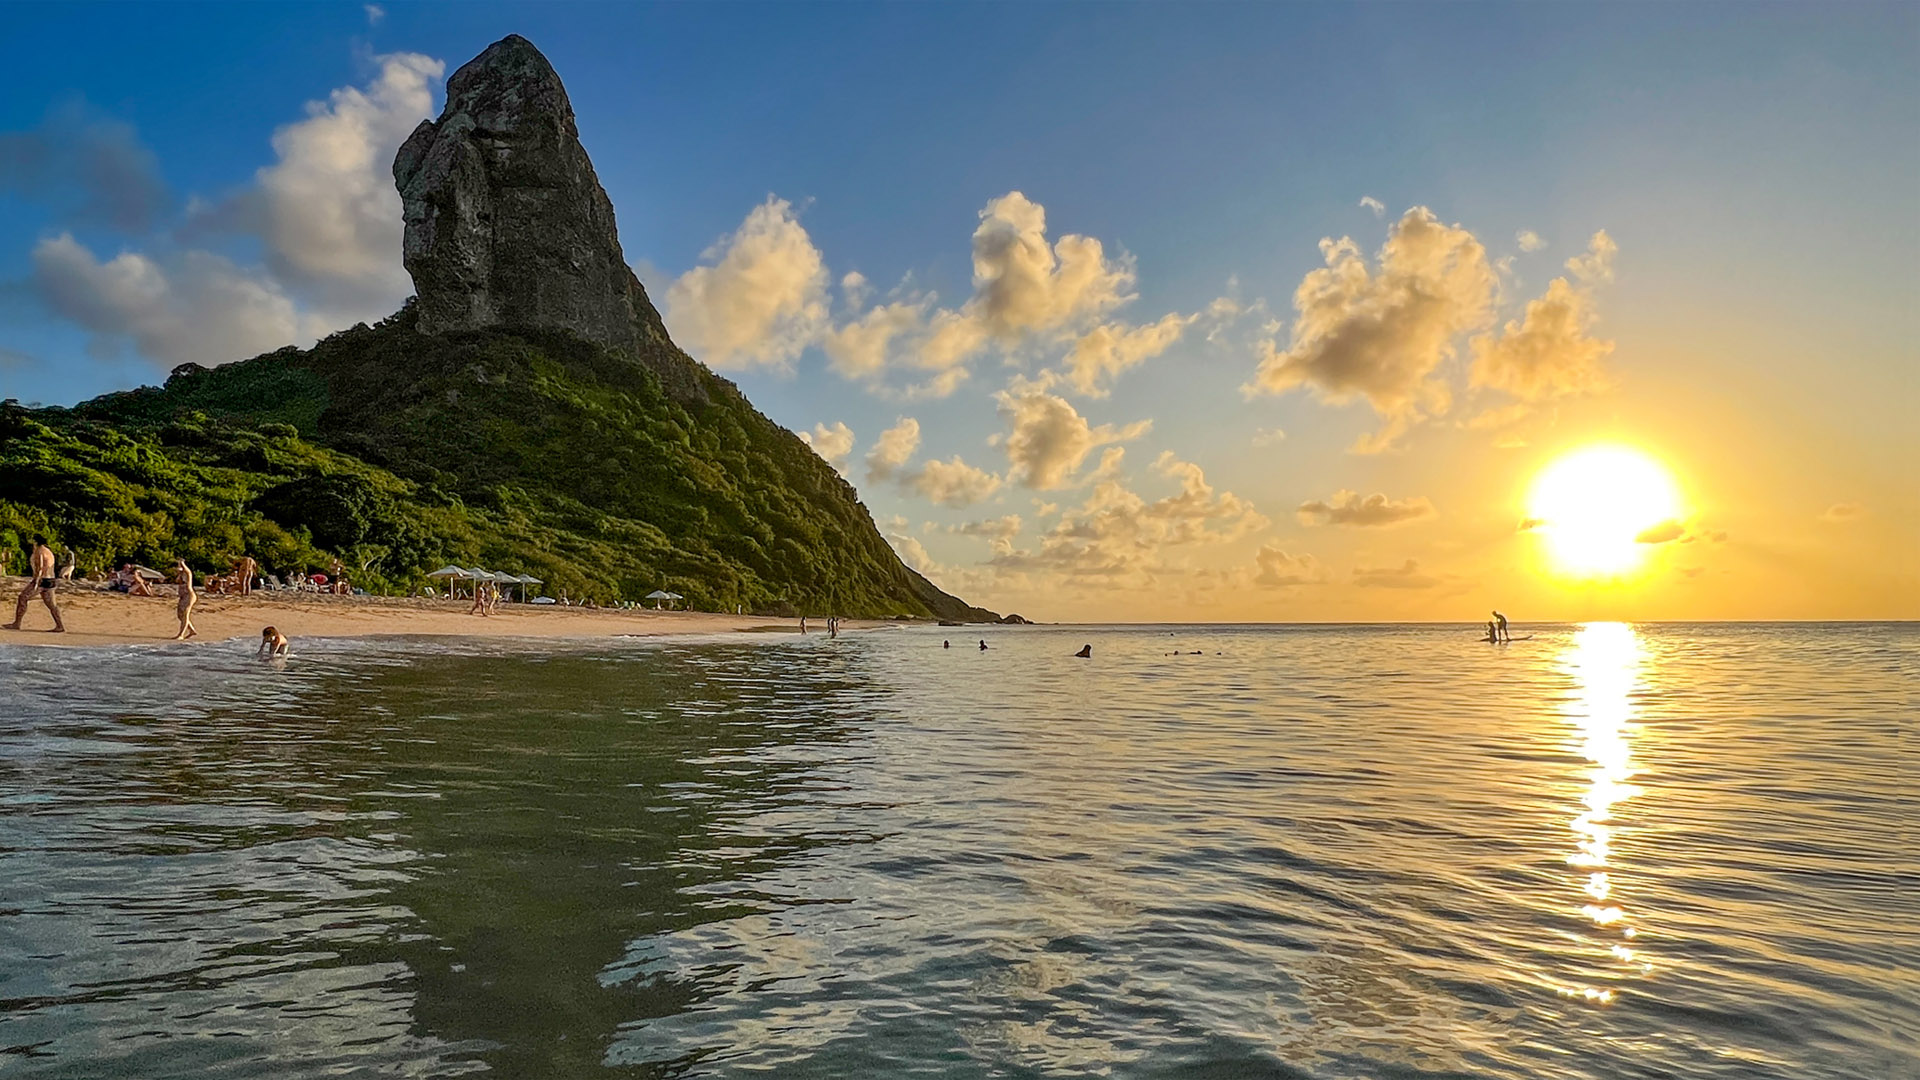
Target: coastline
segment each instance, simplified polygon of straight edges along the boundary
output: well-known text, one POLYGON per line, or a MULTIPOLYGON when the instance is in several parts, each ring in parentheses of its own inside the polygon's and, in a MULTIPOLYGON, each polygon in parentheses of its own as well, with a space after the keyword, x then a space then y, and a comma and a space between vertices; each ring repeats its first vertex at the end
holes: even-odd
MULTIPOLYGON (((705 635, 754 632, 798 633, 798 619, 683 611, 596 609, 551 605, 503 604, 490 616, 469 615, 469 600, 258 593, 247 597, 201 595, 193 610, 197 644, 256 638, 270 624, 298 642, 301 638, 355 638, 379 636, 558 638, 705 635)), ((96 647, 106 645, 171 644, 178 626, 172 589, 150 598, 70 585, 55 593, 69 631, 51 633, 51 617, 37 597, 27 606, 24 631, 0 630, 0 646, 96 647)), ((26 578, 0 578, 0 621, 8 621, 26 578)), ((876 620, 846 620, 842 629, 870 629, 891 624, 876 620)), ((824 619, 813 618, 809 633, 824 633, 824 619)))

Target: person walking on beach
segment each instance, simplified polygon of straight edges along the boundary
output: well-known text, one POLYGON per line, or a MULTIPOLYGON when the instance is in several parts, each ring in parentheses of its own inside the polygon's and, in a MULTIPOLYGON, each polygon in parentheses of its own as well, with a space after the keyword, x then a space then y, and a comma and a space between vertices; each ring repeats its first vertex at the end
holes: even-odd
POLYGON ((1491 612, 1497 626, 1499 639, 1503 641, 1511 641, 1507 617, 1496 610, 1491 612))
POLYGON ((197 599, 194 588, 192 571, 182 558, 175 558, 176 583, 178 587, 177 615, 180 625, 179 630, 173 640, 182 640, 197 636, 197 629, 191 624, 190 613, 197 599))
POLYGON ((17 599, 13 621, 5 627, 10 630, 20 630, 29 602, 37 593, 52 616, 55 624, 53 632, 65 632, 61 612, 53 596, 58 583, 54 554, 45 541, 44 537, 36 536, 30 558, 29 579, 17 599))

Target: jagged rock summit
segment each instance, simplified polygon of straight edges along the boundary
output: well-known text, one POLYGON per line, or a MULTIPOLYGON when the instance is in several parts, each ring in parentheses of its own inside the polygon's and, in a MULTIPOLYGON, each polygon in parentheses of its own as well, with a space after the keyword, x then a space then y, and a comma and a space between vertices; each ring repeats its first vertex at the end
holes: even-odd
POLYGON ((446 105, 438 120, 421 122, 396 155, 393 170, 405 213, 404 263, 416 286, 419 330, 430 333, 518 326, 565 329, 605 346, 628 351, 654 369, 677 396, 704 396, 696 367, 671 343, 660 317, 623 257, 611 204, 580 141, 566 88, 545 56, 524 37, 509 34, 463 66, 448 80, 446 105))

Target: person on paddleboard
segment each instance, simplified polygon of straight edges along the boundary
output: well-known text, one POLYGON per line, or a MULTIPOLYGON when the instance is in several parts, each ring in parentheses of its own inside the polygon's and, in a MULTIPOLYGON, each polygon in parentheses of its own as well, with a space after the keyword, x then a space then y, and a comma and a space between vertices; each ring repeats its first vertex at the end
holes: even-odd
POLYGON ((1500 640, 1511 641, 1507 617, 1495 610, 1491 612, 1497 627, 1497 635, 1500 640))

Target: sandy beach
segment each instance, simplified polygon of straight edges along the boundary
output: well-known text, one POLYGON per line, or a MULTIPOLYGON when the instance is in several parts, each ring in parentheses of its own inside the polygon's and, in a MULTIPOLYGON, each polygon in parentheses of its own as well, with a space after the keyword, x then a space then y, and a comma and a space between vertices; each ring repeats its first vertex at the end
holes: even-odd
MULTIPOLYGON (((199 643, 257 637, 263 626, 273 625, 294 639, 321 637, 339 638, 389 635, 576 638, 627 635, 652 636, 741 632, 798 632, 798 620, 701 612, 631 611, 503 603, 491 617, 469 615, 469 600, 256 593, 248 597, 201 595, 192 613, 199 643)), ((51 633, 51 617, 37 597, 30 602, 21 631, 0 630, 0 645, 86 646, 166 643, 178 628, 172 587, 163 587, 161 596, 141 597, 73 585, 56 592, 68 632, 51 633)), ((9 621, 25 577, 0 578, 0 622, 9 621)), ((845 629, 873 628, 885 623, 846 621, 845 629)), ((824 632, 824 619, 809 624, 810 632, 824 632)))

